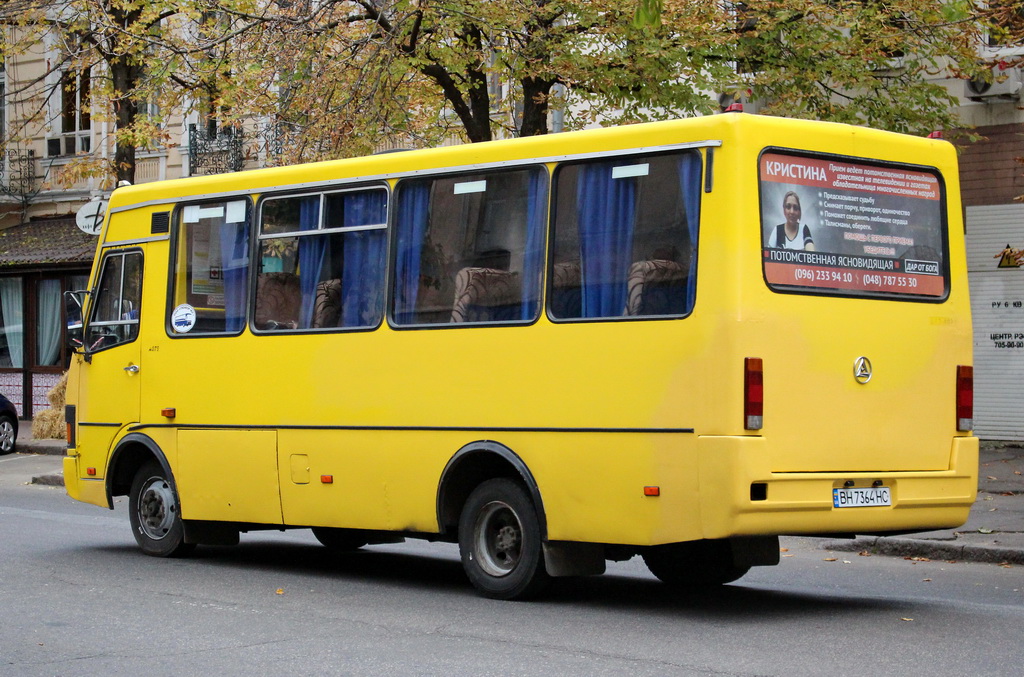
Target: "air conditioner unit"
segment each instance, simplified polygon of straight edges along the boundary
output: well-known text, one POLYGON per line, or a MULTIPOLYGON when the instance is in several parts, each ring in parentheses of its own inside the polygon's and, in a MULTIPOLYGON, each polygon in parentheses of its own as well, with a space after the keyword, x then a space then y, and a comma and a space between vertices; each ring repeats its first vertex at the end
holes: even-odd
POLYGON ((990 78, 978 77, 965 82, 965 95, 972 101, 987 101, 998 100, 1015 101, 1020 100, 1024 87, 1019 68, 1002 61, 991 67, 990 78))

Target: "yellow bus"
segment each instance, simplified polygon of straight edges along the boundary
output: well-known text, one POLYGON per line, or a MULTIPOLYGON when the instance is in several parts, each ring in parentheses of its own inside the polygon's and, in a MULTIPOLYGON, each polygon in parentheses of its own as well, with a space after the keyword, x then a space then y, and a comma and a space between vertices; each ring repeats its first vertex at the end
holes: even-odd
POLYGON ((719 584, 736 580, 752 566, 778 564, 780 534, 893 534, 961 525, 975 499, 978 444, 972 433, 972 343, 956 154, 951 144, 852 126, 731 114, 208 176, 120 188, 110 198, 88 291, 79 295, 86 318, 70 373, 65 483, 70 497, 104 507, 127 494, 131 526, 141 550, 153 556, 179 556, 200 544, 231 544, 249 530, 309 528, 326 547, 349 549, 411 537, 458 543, 466 574, 483 595, 518 599, 539 593, 552 577, 601 573, 606 562, 641 555, 655 575, 673 586, 719 584))

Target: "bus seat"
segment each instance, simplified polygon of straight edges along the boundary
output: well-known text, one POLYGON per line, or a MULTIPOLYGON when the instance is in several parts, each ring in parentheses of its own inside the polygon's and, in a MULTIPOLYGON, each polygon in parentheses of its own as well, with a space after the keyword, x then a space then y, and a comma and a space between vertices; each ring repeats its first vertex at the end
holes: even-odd
POLYGON ((553 269, 550 308, 552 315, 559 318, 577 318, 581 316, 581 268, 579 260, 554 264, 553 269))
POLYGON ((323 281, 317 284, 313 310, 312 328, 338 327, 341 314, 341 279, 332 279, 323 281))
POLYGON ((461 268, 456 277, 454 303, 452 308, 450 322, 454 323, 469 322, 481 322, 517 319, 521 304, 521 285, 518 272, 478 267, 461 268))
POLYGON ((255 316, 254 321, 257 329, 278 329, 297 328, 301 303, 301 291, 299 277, 291 273, 274 272, 259 274, 257 280, 255 316))
POLYGON ((635 262, 630 266, 627 282, 627 301, 624 314, 629 316, 644 315, 658 315, 681 314, 685 312, 687 272, 681 263, 669 260, 656 259, 635 262))

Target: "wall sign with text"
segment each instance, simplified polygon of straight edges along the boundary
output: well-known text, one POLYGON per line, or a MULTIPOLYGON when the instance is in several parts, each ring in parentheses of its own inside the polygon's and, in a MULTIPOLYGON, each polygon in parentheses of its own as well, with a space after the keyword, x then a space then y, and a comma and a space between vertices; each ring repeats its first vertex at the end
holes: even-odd
POLYGON ((759 167, 764 278, 773 289, 803 289, 810 292, 862 295, 907 296, 939 300, 946 296, 948 288, 943 211, 942 187, 936 173, 900 166, 871 164, 842 158, 814 157, 778 152, 764 152, 759 167))

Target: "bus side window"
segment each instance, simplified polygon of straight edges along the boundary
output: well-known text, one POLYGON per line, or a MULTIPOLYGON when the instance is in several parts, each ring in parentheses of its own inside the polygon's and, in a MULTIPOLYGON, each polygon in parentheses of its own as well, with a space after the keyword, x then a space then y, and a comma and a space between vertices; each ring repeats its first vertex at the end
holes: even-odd
POLYGON ((108 254, 104 261, 86 338, 85 345, 89 352, 94 352, 124 343, 132 342, 137 337, 141 307, 143 257, 141 251, 129 252, 117 252, 108 254))
POLYGON ((702 160, 697 152, 682 153, 567 164, 557 170, 549 312, 554 319, 598 319, 628 317, 682 316, 691 312, 695 291, 695 257, 698 231, 702 160))
POLYGON ((538 315, 547 201, 547 173, 541 166, 532 168, 425 179, 410 179, 399 183, 396 213, 397 253, 392 318, 397 325, 504 323, 533 321, 538 315))
POLYGON ((383 311, 386 237, 387 193, 383 188, 266 199, 262 204, 260 212, 260 271, 257 277, 254 325, 260 331, 368 328, 379 324, 383 311))
POLYGON ((172 267, 172 289, 168 311, 168 331, 175 336, 203 334, 239 334, 245 326, 246 306, 249 272, 249 203, 247 199, 184 205, 175 215, 175 260, 172 267), (174 315, 186 306, 193 320, 184 324, 174 322, 174 315))

